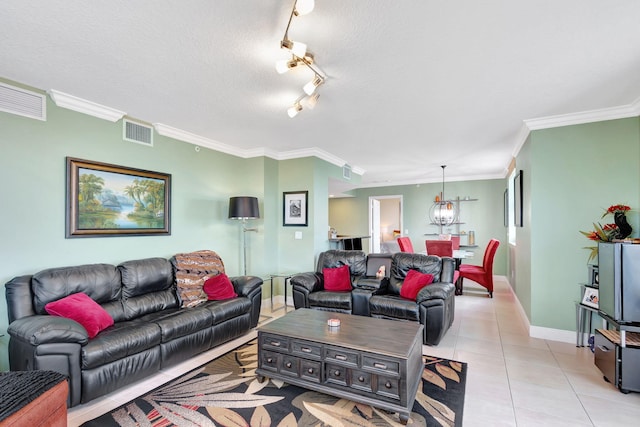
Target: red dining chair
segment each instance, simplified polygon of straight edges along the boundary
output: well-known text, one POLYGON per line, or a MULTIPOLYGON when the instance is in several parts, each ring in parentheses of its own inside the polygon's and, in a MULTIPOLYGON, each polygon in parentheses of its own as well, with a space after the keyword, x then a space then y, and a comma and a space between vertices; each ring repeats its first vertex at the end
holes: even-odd
POLYGON ((460 236, 451 236, 452 248, 454 250, 459 250, 460 248, 460 236))
MULTIPOLYGON (((441 257, 453 257, 453 240, 425 240, 427 255, 435 255, 441 257)), ((454 273, 454 283, 457 283, 460 274, 457 269, 454 273)))
POLYGON ((413 253, 414 251, 412 244, 412 243, 409 237, 398 237, 397 239, 400 249, 401 252, 406 252, 413 253))
POLYGON ((462 288, 462 283, 464 278, 469 279, 479 284, 487 289, 491 298, 493 297, 493 291, 494 287, 493 280, 493 263, 496 252, 500 243, 497 239, 491 239, 488 244, 484 254, 483 265, 479 266, 464 264, 460 265, 459 269, 460 275, 460 291, 462 288))
POLYGON ((453 257, 453 242, 450 240, 425 240, 427 255, 434 255, 442 257, 444 256, 449 257, 453 257))

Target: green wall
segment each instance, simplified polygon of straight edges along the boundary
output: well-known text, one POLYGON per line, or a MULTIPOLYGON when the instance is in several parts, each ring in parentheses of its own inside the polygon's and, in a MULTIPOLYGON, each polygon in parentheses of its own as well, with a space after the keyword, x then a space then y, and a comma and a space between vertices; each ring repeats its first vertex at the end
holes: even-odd
MULTIPOLYGON (((442 189, 442 183, 425 184, 356 189, 352 192, 355 197, 347 198, 331 199, 329 224, 336 228, 339 234, 368 235, 368 209, 369 197, 374 196, 401 195, 403 199, 403 234, 406 229, 416 251, 425 251, 425 239, 435 237, 424 234, 437 232, 437 227, 429 224, 429 210, 435 197, 442 189)), ((503 215, 503 197, 506 186, 506 179, 491 180, 445 182, 445 194, 446 198, 467 197, 478 201, 461 202, 462 217, 466 218, 467 223, 460 225, 461 230, 475 230, 477 248, 473 259, 466 260, 467 263, 481 265, 484 249, 492 237, 501 241, 494 263, 495 274, 506 275, 507 267, 507 230, 504 226, 503 215)))
POLYGON ((525 199, 525 227, 517 231, 516 260, 517 277, 516 292, 533 326, 575 331, 575 301, 579 296, 579 283, 586 281, 588 252, 584 247, 593 245, 578 230, 590 231, 594 222, 613 222, 611 215, 601 220, 604 210, 611 205, 620 203, 630 205, 633 210, 628 216, 634 231, 632 236, 637 237, 639 228, 638 213, 640 206, 640 118, 632 118, 533 131, 516 159, 517 168, 524 170, 525 199))
MULTIPOLYGON (((114 123, 58 107, 48 98, 46 122, 0 112, 0 197, 4 200, 0 224, 1 260, 0 283, 4 284, 15 276, 34 273, 46 268, 93 263, 118 263, 128 260, 159 256, 167 258, 177 253, 205 249, 215 250, 221 255, 230 276, 242 273, 242 234, 240 222, 227 219, 229 197, 241 195, 257 196, 260 202, 261 218, 249 222, 248 226, 257 228, 257 232, 247 232, 247 269, 249 274, 267 278, 270 272, 312 270, 317 254, 329 246, 326 232, 328 225, 328 179, 339 177, 342 169, 317 158, 278 161, 265 157, 245 159, 204 148, 197 151, 194 145, 155 134, 153 148, 122 140, 122 121, 114 123), (65 239, 65 186, 67 156, 172 174, 171 215, 171 235, 65 239), (309 227, 282 227, 282 191, 309 190, 309 227), (303 231, 303 240, 293 240, 293 230, 303 231)), ((8 370, 6 298, 0 298, 0 353, 0 370, 8 370)), ((263 298, 269 298, 269 286, 264 286, 263 298)), ((282 294, 281 284, 276 284, 276 294, 282 294)))

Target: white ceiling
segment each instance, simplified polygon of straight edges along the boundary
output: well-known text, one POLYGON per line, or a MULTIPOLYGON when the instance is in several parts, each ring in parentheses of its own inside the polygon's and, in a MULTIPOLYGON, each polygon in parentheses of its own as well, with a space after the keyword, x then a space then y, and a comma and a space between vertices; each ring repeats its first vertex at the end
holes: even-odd
POLYGON ((288 57, 279 47, 294 0, 138 0, 134 1, 28 0, 4 0, 0 2, 0 76, 44 90, 56 90, 126 112, 130 117, 175 128, 196 135, 225 151, 248 157, 265 154, 275 158, 290 158, 313 152, 338 164, 346 162, 362 175, 362 187, 441 181, 441 164, 446 164, 447 180, 501 178, 529 129, 546 123, 571 122, 576 117, 640 115, 640 0, 317 0, 313 13, 293 19, 289 38, 307 43, 326 78, 317 107, 290 119, 285 110, 302 94, 301 87, 314 76, 307 68, 280 75, 275 72, 274 61, 288 57))

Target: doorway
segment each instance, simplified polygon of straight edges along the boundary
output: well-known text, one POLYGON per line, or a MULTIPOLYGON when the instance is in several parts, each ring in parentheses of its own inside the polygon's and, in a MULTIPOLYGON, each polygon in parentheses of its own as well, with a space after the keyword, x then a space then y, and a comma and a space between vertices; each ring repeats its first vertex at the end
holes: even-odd
POLYGON ((370 245, 369 250, 370 253, 380 253, 381 249, 385 242, 393 241, 401 232, 403 228, 402 219, 403 199, 403 195, 391 195, 387 196, 369 196, 369 228, 371 237, 369 240, 370 245))

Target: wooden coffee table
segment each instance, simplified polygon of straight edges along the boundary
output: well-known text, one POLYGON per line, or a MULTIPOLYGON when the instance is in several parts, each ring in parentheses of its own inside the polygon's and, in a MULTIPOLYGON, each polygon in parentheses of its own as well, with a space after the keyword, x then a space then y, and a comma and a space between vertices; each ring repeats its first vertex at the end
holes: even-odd
POLYGON ((261 382, 266 377, 283 380, 287 383, 399 413, 401 423, 407 424, 424 368, 421 351, 423 326, 415 322, 405 322, 307 309, 299 309, 258 328, 258 368, 255 372, 261 382), (340 319, 341 324, 338 328, 329 327, 327 321, 332 318, 340 319))

